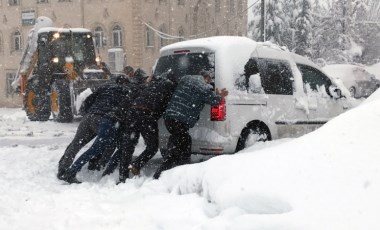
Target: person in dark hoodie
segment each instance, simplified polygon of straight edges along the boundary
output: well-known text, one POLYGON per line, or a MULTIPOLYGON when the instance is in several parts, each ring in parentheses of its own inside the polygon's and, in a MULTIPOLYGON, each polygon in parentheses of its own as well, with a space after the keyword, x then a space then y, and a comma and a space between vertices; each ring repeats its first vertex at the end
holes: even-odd
POLYGON ((99 88, 85 99, 80 109, 80 113, 84 116, 83 117, 78 127, 75 137, 66 149, 65 152, 59 161, 58 168, 58 172, 57 177, 61 180, 63 175, 73 162, 77 154, 83 146, 84 146, 97 136, 97 128, 101 119, 103 115, 110 111, 112 107, 118 104, 118 100, 115 96, 115 94, 123 94, 125 90, 123 84, 128 84, 130 80, 123 78, 119 78, 116 80, 116 84, 112 83, 106 85, 99 88))
POLYGON ((119 177, 119 181, 123 183, 129 176, 129 170, 135 175, 139 175, 140 169, 157 153, 159 144, 159 139, 158 120, 163 114, 176 86, 176 78, 172 72, 168 72, 158 76, 153 76, 150 82, 146 84, 145 88, 133 102, 130 110, 126 118, 125 125, 125 130, 121 146, 121 151, 115 153, 103 174, 106 175, 112 173, 120 160, 119 177), (140 134, 142 135, 146 146, 145 150, 131 163, 133 153, 138 142, 140 134))
MULTIPOLYGON (((121 152, 120 143, 122 139, 122 134, 120 134, 117 143, 117 152, 109 151, 105 151, 103 154, 99 154, 90 160, 88 166, 88 170, 99 170, 108 164, 106 168, 103 173, 103 176, 110 174, 114 171, 119 164, 120 160, 121 152)), ((138 67, 134 72, 133 67, 127 66, 124 68, 124 72, 130 81, 129 85, 135 89, 139 94, 145 90, 146 85, 148 78, 148 76, 144 70, 138 67)), ((126 120, 126 116, 126 115, 122 118, 120 118, 120 122, 124 124, 126 120)), ((123 133, 125 129, 125 125, 123 125, 119 132, 123 133)), ((117 109, 123 109, 121 106, 117 109)), ((137 134, 137 139, 139 138, 139 134, 137 134)))
POLYGON ((211 82, 210 74, 205 74, 205 72, 201 72, 200 75, 190 75, 184 76, 179 80, 178 85, 168 105, 164 115, 165 126, 171 135, 170 135, 167 146, 167 156, 153 176, 154 179, 158 179, 163 171, 167 170, 179 165, 190 163, 192 141, 189 132, 190 128, 194 127, 205 104, 209 104, 212 106, 216 106, 221 102, 222 98, 228 95, 228 92, 225 88, 220 91, 216 88, 216 93, 210 90, 208 86, 211 82))
MULTIPOLYGON (((121 155, 120 151, 120 147, 118 147, 116 152, 108 150, 94 157, 89 161, 88 168, 90 170, 102 170, 100 169, 108 164, 110 165, 104 170, 103 175, 104 176, 112 173, 119 163, 121 157, 115 157, 121 155)), ((145 83, 147 82, 148 76, 144 70, 138 67, 135 71, 132 66, 126 66, 123 71, 125 75, 129 80, 129 86, 133 87, 138 93, 142 92, 145 87, 145 83)), ((122 135, 119 135, 117 146, 120 146, 120 142, 122 138, 122 135)), ((120 130, 121 134, 123 131, 121 128, 120 130)), ((125 128, 124 124, 122 128, 125 128)))
MULTIPOLYGON (((109 149, 114 150, 116 147, 120 149, 120 138, 124 129, 127 115, 130 109, 132 101, 142 92, 144 91, 146 81, 148 76, 146 75, 145 71, 139 68, 134 72, 133 77, 128 76, 128 84, 123 85, 129 91, 119 97, 114 95, 116 100, 118 100, 118 104, 111 107, 109 111, 102 116, 97 128, 97 137, 92 146, 77 159, 63 175, 60 179, 61 179, 69 183, 82 183, 76 179, 76 175, 86 163, 95 158, 95 164, 99 164, 101 160, 107 162, 110 155, 104 153, 110 152, 109 149), (101 159, 103 155, 107 159, 101 159)), ((123 79, 126 77, 122 76, 119 78, 123 79)))

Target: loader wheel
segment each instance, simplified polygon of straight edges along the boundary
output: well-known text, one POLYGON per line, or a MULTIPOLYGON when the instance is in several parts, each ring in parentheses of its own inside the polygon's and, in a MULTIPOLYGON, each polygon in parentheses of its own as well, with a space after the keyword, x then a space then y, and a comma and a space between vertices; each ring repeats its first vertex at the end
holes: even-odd
POLYGON ((42 87, 38 85, 38 80, 33 80, 28 81, 26 86, 24 98, 24 107, 28 118, 32 121, 46 121, 49 119, 51 112, 49 104, 50 104, 50 99, 48 90, 46 90, 46 87, 42 87))
POLYGON ((53 119, 58 122, 71 122, 73 119, 73 115, 71 103, 71 98, 69 82, 65 80, 57 80, 53 82, 51 89, 51 109, 53 113, 53 119))

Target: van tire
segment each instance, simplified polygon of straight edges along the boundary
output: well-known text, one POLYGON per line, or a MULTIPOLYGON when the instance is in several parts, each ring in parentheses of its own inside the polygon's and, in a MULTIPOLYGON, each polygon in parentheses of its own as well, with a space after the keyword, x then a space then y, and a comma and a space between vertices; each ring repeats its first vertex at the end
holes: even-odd
POLYGON ((51 114, 50 105, 49 107, 50 102, 50 98, 48 90, 45 89, 45 87, 41 87, 41 85, 37 84, 40 82, 39 81, 32 79, 27 82, 25 90, 24 98, 23 103, 24 101, 24 106, 26 113, 27 116, 30 121, 47 121, 49 118, 51 114))
POLYGON ((52 103, 51 104, 53 115, 53 120, 59 122, 65 123, 70 122, 73 120, 73 115, 71 101, 71 97, 69 81, 65 80, 57 80, 53 82, 51 89, 51 94, 52 100, 51 98, 52 103))
POLYGON ((245 127, 242 131, 239 138, 236 148, 235 152, 241 151, 242 150, 248 147, 253 145, 258 142, 263 142, 272 140, 271 139, 271 135, 269 130, 266 126, 261 123, 257 123, 259 124, 252 124, 245 127))
POLYGON ((160 147, 160 152, 163 159, 166 159, 168 156, 167 149, 161 148, 160 147))
POLYGON ((354 98, 356 98, 356 88, 353 86, 349 88, 350 95, 354 98))

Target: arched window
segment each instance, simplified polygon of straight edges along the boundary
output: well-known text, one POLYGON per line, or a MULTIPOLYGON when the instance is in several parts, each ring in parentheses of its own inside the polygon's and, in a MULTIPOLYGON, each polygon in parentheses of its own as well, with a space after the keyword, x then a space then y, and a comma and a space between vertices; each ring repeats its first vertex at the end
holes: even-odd
MULTIPOLYGON (((167 39, 166 39, 162 37, 166 35, 161 35, 160 40, 160 47, 163 47, 167 45, 167 39)), ((163 24, 162 26, 161 24, 159 31, 164 34, 167 34, 167 32, 165 24, 163 24)))
POLYGON ((113 42, 113 46, 116 47, 121 47, 122 45, 122 31, 120 26, 119 25, 115 25, 117 26, 114 26, 112 30, 113 42))
POLYGON ((237 9, 238 12, 236 12, 242 16, 243 14, 242 15, 243 7, 243 0, 238 0, 238 4, 237 9))
POLYGON ((0 54, 3 54, 3 50, 4 52, 3 47, 3 36, 1 32, 0 33, 0 54))
POLYGON ((22 49, 21 44, 21 33, 19 31, 15 31, 13 34, 13 40, 12 38, 13 44, 13 50, 16 51, 20 50, 22 49))
POLYGON ((235 0, 230 0, 230 8, 229 6, 230 10, 230 14, 235 14, 235 0))
MULTIPOLYGON (((154 45, 154 33, 153 33, 154 31, 150 28, 147 26, 146 25, 145 30, 146 46, 149 47, 153 47, 154 45)), ((151 23, 148 24, 151 25, 151 23)))
POLYGON ((94 30, 95 46, 98 48, 104 47, 106 45, 105 41, 104 32, 103 28, 99 26, 97 26, 94 30))
POLYGON ((177 41, 184 41, 184 37, 185 35, 183 27, 181 26, 178 30, 178 37, 181 37, 177 39, 179 40, 177 41))
POLYGON ((219 13, 221 9, 221 5, 220 0, 215 0, 215 12, 218 13, 219 13))

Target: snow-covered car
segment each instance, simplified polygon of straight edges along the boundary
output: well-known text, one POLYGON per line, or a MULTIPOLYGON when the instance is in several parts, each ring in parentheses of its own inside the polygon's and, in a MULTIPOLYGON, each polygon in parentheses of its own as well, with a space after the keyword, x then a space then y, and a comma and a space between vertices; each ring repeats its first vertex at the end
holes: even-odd
MULTIPOLYGON (((228 88, 229 94, 218 107, 205 106, 195 127, 190 129, 190 133, 193 139, 192 146, 192 153, 209 154, 228 154, 237 152, 257 142, 281 138, 301 136, 323 125, 330 119, 342 113, 350 107, 348 100, 349 96, 347 89, 341 90, 317 65, 305 58, 283 49, 270 43, 259 43, 245 37, 225 36, 218 36, 181 42, 169 45, 160 49, 160 56, 155 67, 154 74, 161 74, 169 70, 174 71, 176 76, 193 75, 199 75, 200 70, 207 70, 212 73, 215 88, 228 88), (259 73, 245 77, 245 67, 250 62, 257 62, 259 73), (344 98, 341 93, 346 94, 344 98)), ((165 154, 166 141, 169 135, 161 119, 160 125, 161 153, 165 154)))
POLYGON ((380 80, 380 63, 375 63, 377 64, 374 64, 370 66, 365 67, 366 70, 370 73, 376 76, 376 78, 380 80))
POLYGON ((366 70, 366 69, 360 66, 348 64, 336 64, 332 65, 327 65, 322 69, 330 76, 341 80, 346 88, 348 89, 352 97, 357 98, 362 98, 362 97, 366 98, 379 88, 380 84, 380 80, 376 78, 377 77, 366 70))

